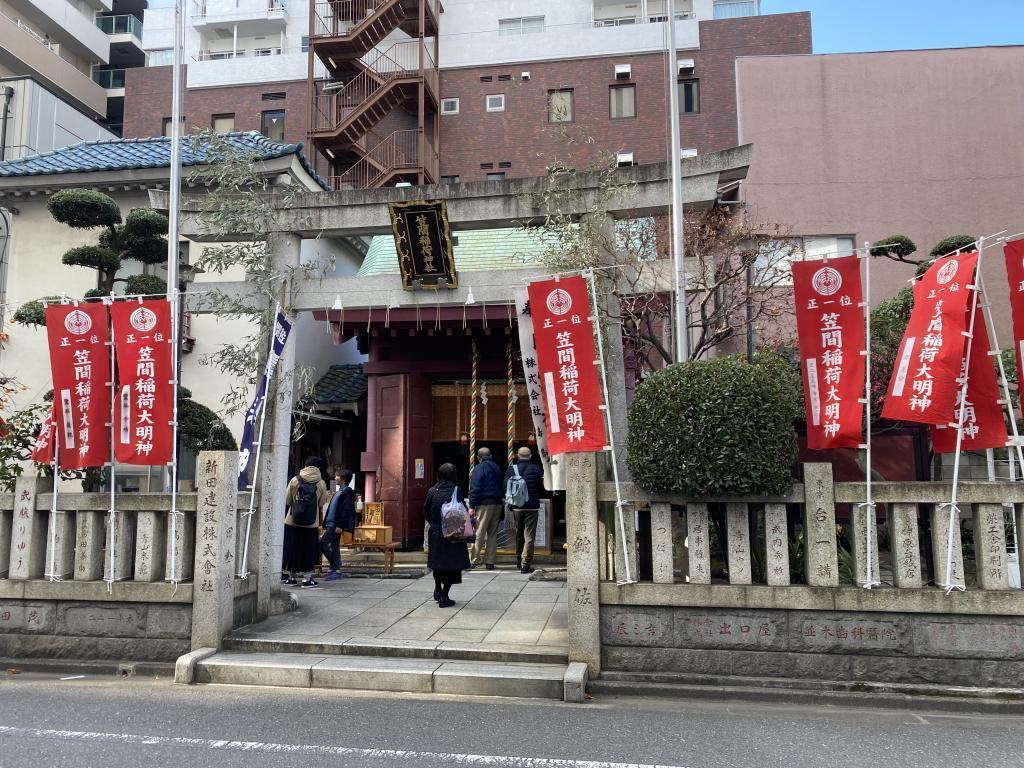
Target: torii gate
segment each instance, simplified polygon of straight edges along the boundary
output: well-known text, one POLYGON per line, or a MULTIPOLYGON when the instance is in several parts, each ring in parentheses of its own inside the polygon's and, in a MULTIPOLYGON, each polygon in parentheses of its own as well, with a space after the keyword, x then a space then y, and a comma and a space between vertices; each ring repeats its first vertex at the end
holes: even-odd
MULTIPOLYGON (((531 221, 542 221, 547 211, 532 205, 549 181, 540 177, 510 180, 303 194, 288 208, 278 208, 273 220, 263 224, 270 233, 273 267, 282 275, 299 266, 301 241, 305 238, 338 238, 391 234, 388 204, 425 199, 446 201, 451 230, 458 231, 516 227, 531 221)), ((271 438, 263 441, 259 522, 256 533, 257 617, 270 615, 272 595, 280 590, 279 575, 283 542, 284 492, 289 479, 288 451, 292 412, 279 404, 293 400, 293 381, 283 373, 294 370, 297 338, 289 341, 277 370, 277 397, 268 399, 274 410, 268 422, 271 438)), ((392 292, 406 295, 399 275, 314 279, 294 278, 294 284, 282 284, 282 295, 288 298, 283 308, 293 319, 299 312, 330 312, 330 296, 346 297, 345 308, 388 308, 392 292)), ((753 145, 747 145, 683 160, 683 198, 689 208, 707 208, 746 177, 753 145)), ((515 286, 539 276, 536 267, 518 270, 459 272, 459 288, 412 295, 411 304, 432 307, 463 307, 471 291, 478 302, 490 305, 513 304, 515 286)), ((632 188, 630 198, 605 204, 610 220, 668 215, 671 197, 670 167, 667 163, 617 169, 615 182, 632 188)), ((572 195, 560 192, 559 215, 589 216, 606 180, 595 173, 575 175, 568 182, 572 195)), ((195 214, 203 204, 202 198, 184 198, 179 232, 183 238, 198 242, 237 241, 240 235, 209 232, 198 222, 195 214)), ((624 382, 622 333, 609 333, 606 360, 611 382, 624 382)), ((623 385, 609 387, 609 404, 614 432, 624 440, 626 433, 626 405, 623 385)), ((640 287, 645 292, 672 292, 672 263, 663 261, 651 273, 650 282, 640 287)), ((593 660, 597 614, 582 620, 593 637, 584 641, 590 652, 574 651, 573 620, 570 616, 570 660, 593 660)), ((213 283, 218 291, 239 297, 251 294, 250 286, 243 281, 213 283)), ((153 208, 168 210, 168 192, 151 191, 153 208)), ((201 296, 188 297, 187 309, 192 312, 210 312, 201 296)), ((581 484, 580 492, 593 485, 593 456, 581 459, 589 468, 591 484, 581 484)), ((625 540, 636 540, 631 518, 625 540)), ((620 458, 620 476, 627 478, 623 454, 620 458)), ((582 522, 567 514, 569 529, 582 522)), ((576 533, 566 530, 570 541, 576 533)))

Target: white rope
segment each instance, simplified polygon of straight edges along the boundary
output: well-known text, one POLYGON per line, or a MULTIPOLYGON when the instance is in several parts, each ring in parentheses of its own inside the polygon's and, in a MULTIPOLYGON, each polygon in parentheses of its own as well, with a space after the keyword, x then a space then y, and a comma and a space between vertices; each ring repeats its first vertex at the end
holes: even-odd
POLYGON ((248 579, 248 557, 252 518, 255 512, 255 504, 267 409, 267 403, 270 391, 271 365, 274 354, 274 345, 277 326, 277 320, 280 309, 279 300, 275 305, 270 335, 267 362, 265 368, 266 383, 260 413, 260 423, 256 446, 255 461, 252 475, 249 508, 244 514, 246 522, 244 541, 238 574, 241 579, 248 579))
POLYGON ((947 532, 946 563, 945 577, 947 583, 938 585, 945 588, 945 594, 949 595, 954 590, 965 591, 965 584, 954 584, 952 575, 954 527, 959 525, 959 509, 957 502, 963 435, 967 401, 969 374, 969 363, 973 346, 976 314, 980 292, 980 279, 985 237, 981 237, 977 242, 978 248, 978 257, 975 267, 974 284, 967 287, 972 293, 966 345, 963 360, 959 410, 956 428, 957 432, 955 449, 951 499, 949 503, 940 505, 939 509, 949 506, 949 526, 947 532))
POLYGON ((609 392, 599 311, 594 270, 590 268, 587 272, 593 308, 593 317, 597 335, 597 346, 604 399, 604 408, 616 495, 616 521, 626 579, 617 581, 620 585, 638 582, 632 572, 629 553, 626 548, 623 509, 625 503, 622 498, 611 412, 609 392))
POLYGON ((865 271, 862 301, 861 305, 864 311, 865 333, 865 349, 862 354, 865 358, 865 385, 863 402, 865 410, 865 483, 866 491, 865 502, 857 506, 864 511, 866 532, 865 536, 866 562, 865 579, 861 586, 868 589, 881 584, 873 572, 873 543, 876 521, 876 505, 873 499, 872 453, 871 374, 871 330, 870 303, 871 257, 869 244, 865 243, 864 253, 857 256, 865 262, 865 271))

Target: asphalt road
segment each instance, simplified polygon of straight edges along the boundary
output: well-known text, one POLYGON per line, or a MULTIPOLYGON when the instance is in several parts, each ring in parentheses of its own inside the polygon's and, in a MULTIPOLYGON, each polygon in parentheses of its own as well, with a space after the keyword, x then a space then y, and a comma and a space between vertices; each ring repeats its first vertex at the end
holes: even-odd
POLYGON ((806 707, 693 703, 663 700, 601 697, 581 706, 531 701, 350 693, 313 690, 174 685, 167 681, 138 678, 123 680, 93 676, 62 681, 58 675, 26 674, 0 677, 0 768, 71 767, 116 768, 170 766, 309 768, 329 766, 368 768, 479 766, 490 768, 609 768, 663 766, 694 768, 870 768, 903 768, 1024 766, 1024 718, 1000 716, 959 716, 837 709, 811 702, 806 707))

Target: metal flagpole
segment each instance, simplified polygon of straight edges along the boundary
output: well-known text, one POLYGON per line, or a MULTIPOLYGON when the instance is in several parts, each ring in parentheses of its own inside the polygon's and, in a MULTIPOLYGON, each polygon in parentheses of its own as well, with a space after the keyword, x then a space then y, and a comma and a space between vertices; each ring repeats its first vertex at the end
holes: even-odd
POLYGON ((168 217, 168 270, 167 298, 171 305, 172 343, 172 372, 173 419, 172 456, 170 471, 171 489, 169 568, 169 581, 176 586, 179 580, 177 576, 177 519, 180 513, 177 507, 177 479, 179 418, 178 405, 180 343, 179 293, 178 286, 179 247, 178 243, 181 179, 182 101, 182 78, 184 35, 184 0, 175 0, 172 90, 169 204, 168 217))
MULTIPOLYGON (((59 438, 57 434, 56 418, 51 418, 50 431, 53 448, 53 485, 50 524, 50 551, 48 579, 52 582, 61 580, 55 573, 56 527, 55 523, 58 512, 59 454, 59 438)), ((56 415, 52 409, 51 414, 56 415)))
POLYGON ((859 256, 865 263, 862 307, 864 311, 865 333, 865 349, 862 353, 865 358, 865 396, 863 400, 865 411, 865 483, 866 492, 865 502, 859 506, 864 509, 866 530, 865 538, 866 560, 865 582, 862 586, 867 589, 880 585, 872 571, 873 559, 873 536, 875 532, 876 519, 875 515, 876 505, 873 498, 872 455, 871 372, 871 331, 870 302, 871 256, 869 243, 865 241, 865 249, 859 256))
MULTIPOLYGON (((112 584, 117 577, 116 570, 117 527, 115 505, 116 465, 115 440, 115 422, 117 395, 116 383, 115 350, 112 326, 108 342, 110 349, 110 395, 111 399, 110 408, 110 473, 109 482, 110 504, 108 530, 109 534, 109 576, 106 580, 108 593, 112 593, 112 584)), ((112 296, 109 303, 112 304, 112 296)))
POLYGON ((947 534, 946 568, 945 572, 946 584, 938 584, 945 588, 946 596, 955 590, 965 591, 965 584, 954 584, 952 570, 954 527, 959 525, 959 510, 957 503, 961 451, 966 410, 969 375, 969 362, 973 344, 975 317, 980 289, 979 278, 981 270, 985 237, 981 237, 977 242, 978 248, 978 258, 975 268, 974 284, 967 287, 974 292, 971 301, 966 347, 963 358, 962 376, 959 408, 956 427, 957 433, 954 457, 954 467, 952 483, 951 502, 939 506, 949 506, 949 523, 947 534))
POLYGON ((668 76, 670 140, 670 158, 672 189, 671 221, 673 240, 673 256, 675 273, 674 290, 674 312, 676 343, 676 362, 687 361, 690 353, 686 292, 684 223, 681 138, 676 77, 677 58, 675 12, 675 0, 668 0, 668 76))
POLYGON ((609 445, 616 496, 616 520, 619 541, 622 542, 623 561, 626 579, 617 581, 621 584, 638 582, 632 573, 629 556, 625 548, 626 543, 624 526, 623 509, 624 504, 621 493, 620 482, 610 406, 610 402, 603 344, 603 337, 598 309, 595 274, 593 269, 587 269, 587 275, 590 289, 593 314, 592 318, 597 334, 598 363, 600 368, 604 400, 602 408, 604 412, 609 441, 609 445))
POLYGON ((266 419, 267 403, 270 387, 270 363, 273 358, 275 337, 277 326, 277 318, 280 311, 280 302, 275 305, 274 319, 269 342, 268 356, 265 371, 266 382, 260 416, 260 423, 256 446, 255 462, 251 484, 249 507, 246 513, 246 523, 243 550, 238 575, 245 580, 249 574, 247 568, 252 516, 254 516, 256 491, 258 481, 263 438, 266 419))

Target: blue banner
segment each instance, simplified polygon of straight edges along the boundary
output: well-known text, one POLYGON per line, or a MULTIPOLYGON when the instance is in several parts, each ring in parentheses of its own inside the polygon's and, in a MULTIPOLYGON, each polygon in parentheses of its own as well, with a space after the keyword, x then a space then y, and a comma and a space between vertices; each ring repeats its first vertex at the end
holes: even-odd
POLYGON ((248 485, 248 470, 255 442, 257 419, 265 405, 268 383, 273 374, 284 348, 292 326, 280 311, 276 318, 272 349, 252 403, 246 414, 240 447, 238 489, 243 491, 248 485))

